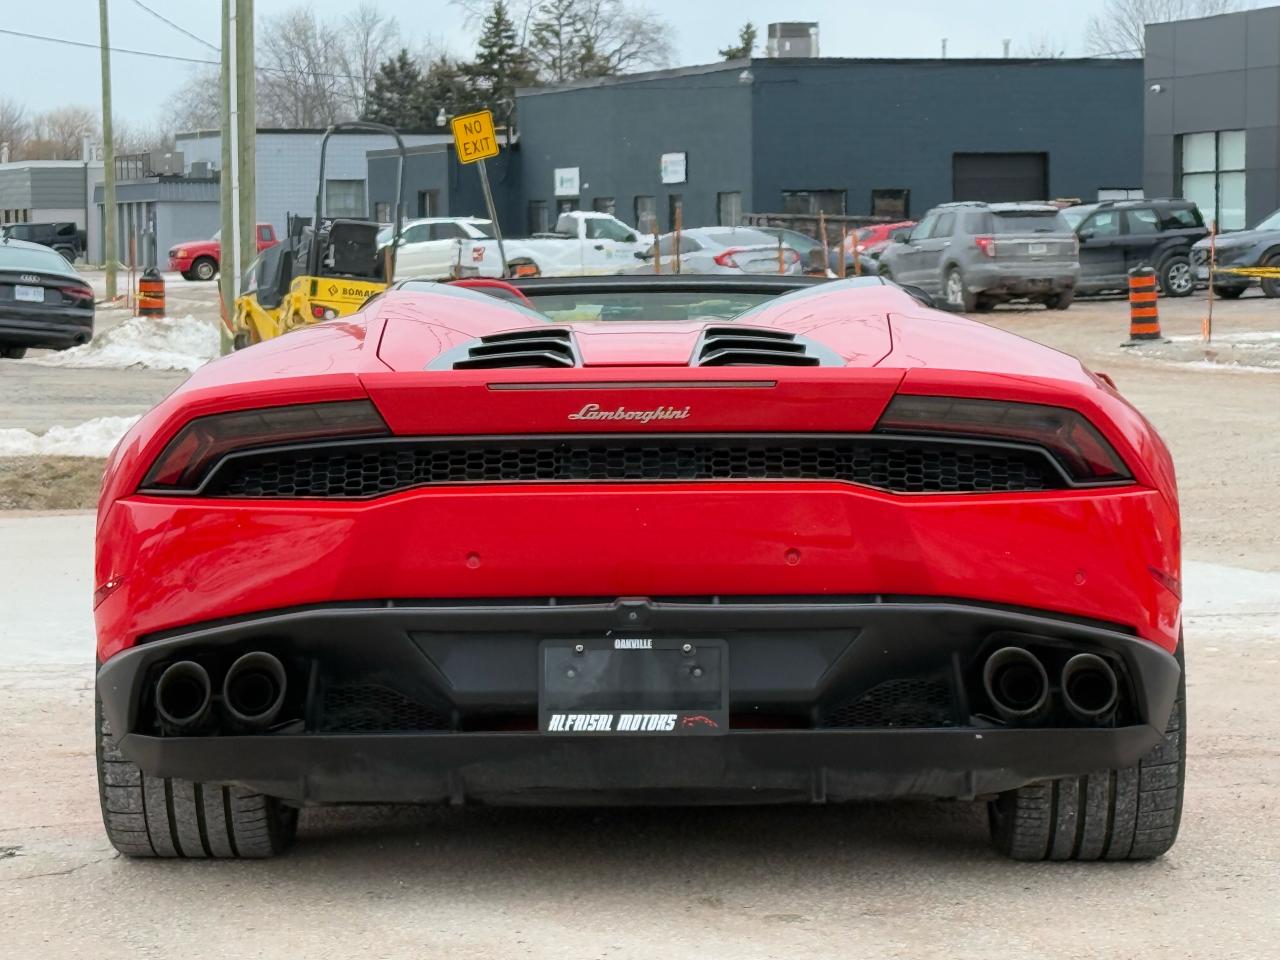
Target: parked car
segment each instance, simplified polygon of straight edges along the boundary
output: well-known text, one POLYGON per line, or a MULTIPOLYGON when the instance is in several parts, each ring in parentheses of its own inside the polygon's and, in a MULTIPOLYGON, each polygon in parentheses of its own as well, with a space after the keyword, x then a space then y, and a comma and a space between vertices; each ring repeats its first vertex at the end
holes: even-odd
POLYGON ((59 350, 87 342, 92 338, 95 310, 93 290, 90 285, 61 254, 43 245, 5 237, 0 240, 0 357, 18 359, 25 355, 27 349, 35 347, 59 350))
POLYGON ((0 227, 0 236, 38 244, 55 250, 70 263, 84 256, 86 248, 86 233, 74 222, 68 221, 37 223, 13 223, 0 227))
POLYGON ((1079 240, 1080 275, 1076 293, 1098 293, 1127 290, 1129 270, 1148 265, 1156 270, 1162 295, 1169 297, 1186 297, 1194 292, 1196 280, 1190 257, 1192 245, 1207 235, 1208 230, 1195 203, 1184 199, 1156 199, 1106 201, 1067 207, 1061 215, 1073 227, 1079 240))
MULTIPOLYGON (((1146 861, 1170 850, 1179 832, 1186 740, 1178 504, 1172 459, 1154 428, 1112 388, 1067 355, 974 320, 939 315, 884 281, 743 276, 564 279, 561 291, 595 287, 596 319, 558 323, 541 310, 569 307, 549 281, 513 279, 500 300, 465 285, 405 282, 338 323, 307 327, 204 366, 130 428, 106 466, 96 534, 96 763, 106 837, 126 857, 257 858, 281 852, 295 836, 299 807, 332 803, 824 803, 909 797, 987 799, 994 847, 1016 860, 1146 861), (602 319, 611 300, 629 322, 602 319)), ((220 876, 183 871, 169 881, 212 888, 220 876)))
POLYGON ((941 205, 931 210, 918 225, 887 248, 880 258, 879 275, 939 296, 948 308, 965 312, 991 309, 998 303, 1021 298, 1044 304, 1051 309, 1065 309, 1071 305, 1079 273, 1076 236, 1057 208, 1049 204, 960 202, 941 205))
MULTIPOLYGON (((210 281, 219 273, 221 256, 220 230, 207 240, 189 241, 177 244, 169 250, 169 269, 180 273, 186 280, 210 281)), ((277 244, 279 241, 272 225, 268 223, 258 223, 256 229, 257 253, 277 244)))
MULTIPOLYGON (((786 228, 770 227, 752 227, 760 232, 781 240, 784 245, 794 250, 801 256, 802 271, 810 275, 829 276, 838 276, 840 272, 841 246, 839 241, 827 245, 825 253, 821 241, 799 231, 786 228)), ((855 276, 855 254, 847 249, 844 254, 846 276, 855 276)))
POLYGON ((905 220, 891 223, 874 224, 859 228, 851 236, 849 241, 850 247, 860 253, 869 253, 874 249, 881 249, 893 240, 894 236, 904 231, 908 231, 916 225, 916 221, 905 220))
MULTIPOLYGON (((652 245, 652 241, 610 214, 591 211, 569 211, 557 217, 556 231, 527 238, 504 238, 504 249, 511 276, 567 276, 617 274, 634 264, 634 254, 652 245)), ((464 241, 462 255, 462 276, 501 277, 502 267, 496 239, 464 241)))
MULTIPOLYGON (((1277 210, 1251 229, 1225 233, 1217 237, 1215 260, 1217 267, 1280 267, 1280 210, 1277 210)), ((1215 295, 1228 299, 1237 298, 1253 285, 1260 285, 1263 295, 1269 298, 1280 297, 1280 279, 1269 278, 1261 280, 1218 273, 1212 278, 1215 295)), ((1209 269, 1210 241, 1204 238, 1192 247, 1192 263, 1199 280, 1206 282, 1210 281, 1209 269)))
POLYGON ((663 273, 702 274, 774 274, 799 275, 805 272, 801 256, 797 251, 784 244, 781 252, 782 264, 780 270, 778 238, 753 227, 703 227, 681 231, 677 265, 674 233, 660 236, 657 247, 662 264, 654 265, 654 244, 634 255, 646 264, 627 272, 639 274, 663 273))
MULTIPOLYGON (((401 228, 401 237, 396 257, 395 279, 417 278, 438 279, 449 277, 463 261, 464 241, 493 239, 492 221, 485 219, 469 218, 426 218, 407 221, 401 228)), ((379 249, 384 248, 390 241, 395 226, 383 228, 378 237, 379 249)))

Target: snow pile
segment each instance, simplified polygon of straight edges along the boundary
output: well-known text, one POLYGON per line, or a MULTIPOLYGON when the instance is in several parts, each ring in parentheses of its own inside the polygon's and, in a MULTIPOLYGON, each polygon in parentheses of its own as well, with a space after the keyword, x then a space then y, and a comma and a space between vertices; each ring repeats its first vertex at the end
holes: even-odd
POLYGON ((188 315, 184 317, 133 317, 94 338, 90 343, 47 355, 31 358, 27 362, 49 366, 111 368, 140 367, 161 370, 180 370, 191 372, 220 355, 220 334, 215 324, 188 315))
POLYGON ((106 457, 124 434, 140 418, 134 417, 101 417, 70 427, 54 426, 42 435, 20 428, 0 428, 0 457, 55 455, 68 456, 106 457))

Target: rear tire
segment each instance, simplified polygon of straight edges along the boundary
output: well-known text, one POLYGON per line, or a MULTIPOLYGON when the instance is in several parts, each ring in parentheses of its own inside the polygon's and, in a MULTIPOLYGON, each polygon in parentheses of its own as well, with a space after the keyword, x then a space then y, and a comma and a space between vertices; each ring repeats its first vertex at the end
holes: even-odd
POLYGON ((1068 289, 1052 295, 1046 298, 1044 302, 1047 309, 1056 310, 1067 310, 1072 304, 1074 300, 1074 289, 1068 289))
MULTIPOLYGON (((1031 785, 1003 793, 989 804, 990 831, 995 849, 1013 859, 1027 861, 1150 860, 1165 854, 1176 840, 1182 811, 1185 777, 1185 668, 1164 739, 1133 767, 1098 771, 1087 775, 1031 785)), ((1181 647, 1177 659, 1183 663, 1181 647)))
POLYGON ((297 809, 284 806, 279 800, 236 787, 149 776, 121 754, 104 713, 100 697, 96 697, 97 739, 96 757, 102 815, 108 839, 122 855, 140 858, 212 858, 263 859, 281 852, 291 844, 296 834, 297 809))
POLYGON ((975 294, 969 291, 964 283, 962 274, 958 268, 953 266, 947 270, 943 285, 943 294, 947 308, 955 312, 971 313, 975 311, 977 298, 975 294))
POLYGON ((1161 294, 1166 297, 1177 298, 1191 296, 1195 289, 1196 279, 1188 257, 1182 254, 1176 254, 1165 259, 1159 270, 1159 283, 1161 294))
POLYGON ((208 257, 201 257, 194 262, 191 269, 191 274, 197 281, 208 281, 212 280, 218 271, 218 266, 215 260, 208 257))
POLYGON ((1225 287, 1227 286, 1213 286, 1214 296, 1220 299, 1231 300, 1239 299, 1244 293, 1246 288, 1237 286, 1225 287))
MULTIPOLYGON (((1280 298, 1280 279, 1264 278, 1260 282, 1263 295, 1268 298, 1280 298)), ((1280 253, 1274 253, 1265 258, 1260 266, 1275 268, 1280 268, 1280 253)))
POLYGON ((25 355, 28 348, 24 346, 20 346, 0 345, 0 358, 11 359, 22 359, 25 355))

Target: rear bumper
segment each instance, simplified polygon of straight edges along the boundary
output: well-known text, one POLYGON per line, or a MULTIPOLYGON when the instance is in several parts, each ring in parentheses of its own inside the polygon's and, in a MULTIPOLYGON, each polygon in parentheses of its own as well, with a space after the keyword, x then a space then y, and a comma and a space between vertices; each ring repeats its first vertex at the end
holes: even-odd
POLYGON ((944 601, 884 602, 884 598, 677 598, 490 602, 402 601, 281 611, 186 629, 147 641, 109 660, 99 671, 98 689, 124 754, 151 774, 235 784, 298 802, 451 802, 702 801, 803 802, 901 796, 973 797, 1044 779, 1131 765, 1159 741, 1174 701, 1181 669, 1171 653, 1105 625, 983 605, 944 601), (574 736, 536 733, 540 640, 626 634, 723 640, 727 653, 731 721, 724 735, 574 736), (248 649, 267 649, 281 658, 290 674, 290 704, 271 732, 245 735, 219 721, 198 736, 164 736, 149 711, 157 671, 180 658, 205 663, 216 689, 228 661, 248 649), (989 651, 1012 642, 1036 651, 1053 678, 1055 665, 1077 651, 1095 652, 1115 665, 1124 692, 1120 711, 1106 728, 1075 725, 1056 705, 1037 727, 1011 727, 990 715, 976 678, 989 651), (925 710, 865 707, 885 700, 886 682, 914 682, 922 677, 951 691, 925 710), (418 708, 383 711, 369 699, 351 714, 350 683, 363 690, 375 684, 418 708))
POLYGON ((87 342, 93 337, 94 311, 42 307, 26 308, 7 303, 0 311, 0 342, 20 346, 65 349, 78 344, 87 342))
POLYGON ((1056 293, 1074 289, 1080 274, 1078 265, 1067 263, 1046 263, 1002 264, 998 260, 988 265, 982 265, 966 273, 966 285, 973 291, 987 293, 1001 293, 1015 296, 1056 293))

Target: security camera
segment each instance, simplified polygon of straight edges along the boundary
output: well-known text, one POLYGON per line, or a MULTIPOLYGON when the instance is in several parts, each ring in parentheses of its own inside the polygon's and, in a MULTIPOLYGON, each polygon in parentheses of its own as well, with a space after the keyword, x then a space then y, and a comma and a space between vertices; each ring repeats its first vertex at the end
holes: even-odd
POLYGON ((1162 84, 1158 83, 1150 84, 1149 91, 1153 94, 1159 94, 1164 92, 1164 88, 1162 84))

